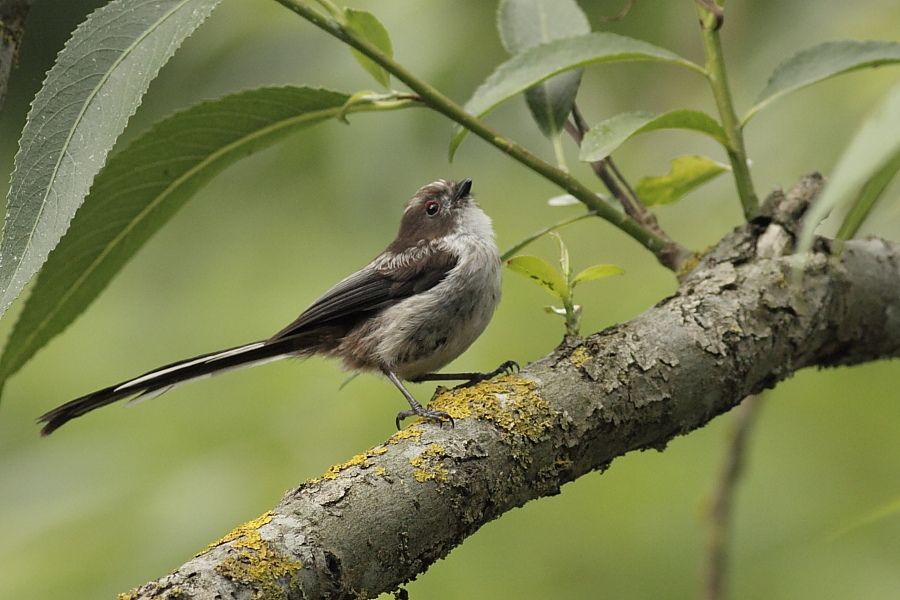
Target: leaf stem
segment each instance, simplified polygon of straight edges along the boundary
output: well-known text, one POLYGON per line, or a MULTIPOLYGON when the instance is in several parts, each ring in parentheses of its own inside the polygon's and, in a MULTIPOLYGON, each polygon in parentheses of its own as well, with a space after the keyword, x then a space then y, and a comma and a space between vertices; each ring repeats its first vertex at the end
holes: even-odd
POLYGON ((721 122, 727 136, 728 144, 727 153, 730 160, 738 194, 747 220, 753 218, 758 213, 759 203, 753 185, 743 138, 742 126, 735 112, 727 77, 722 48, 718 28, 721 23, 721 16, 698 4, 706 61, 707 76, 716 103, 721 122))
POLYGON ((596 216, 595 211, 590 211, 560 221, 536 231, 507 250, 501 256, 501 261, 505 261, 512 257, 522 249, 543 236, 549 233, 565 226, 590 217, 596 216))
POLYGON ((336 21, 318 12, 300 0, 275 0, 329 34, 354 48, 384 68, 418 94, 424 103, 480 137, 522 164, 565 190, 583 203, 600 217, 616 226, 651 251, 664 266, 675 271, 688 254, 679 250, 673 251, 672 244, 624 213, 617 210, 599 198, 596 193, 565 171, 544 161, 509 139, 503 136, 469 113, 438 90, 415 75, 367 41, 344 27, 336 21))

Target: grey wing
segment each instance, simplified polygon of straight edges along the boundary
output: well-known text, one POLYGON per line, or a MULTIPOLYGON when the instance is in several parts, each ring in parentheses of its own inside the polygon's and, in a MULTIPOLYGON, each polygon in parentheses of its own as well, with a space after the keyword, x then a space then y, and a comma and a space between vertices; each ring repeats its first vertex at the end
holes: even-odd
POLYGON ((360 317, 386 308, 414 294, 426 291, 441 281, 457 262, 452 254, 436 250, 414 264, 388 269, 378 269, 370 265, 344 279, 326 292, 308 308, 293 322, 273 336, 273 340, 290 336, 320 326, 348 320, 354 321, 360 317))

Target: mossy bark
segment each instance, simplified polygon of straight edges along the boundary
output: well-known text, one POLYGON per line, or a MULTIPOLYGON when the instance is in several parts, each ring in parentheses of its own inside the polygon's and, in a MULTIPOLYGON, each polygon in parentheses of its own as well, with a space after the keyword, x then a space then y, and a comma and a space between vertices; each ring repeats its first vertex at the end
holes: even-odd
POLYGON ((823 239, 809 256, 790 256, 798 220, 821 187, 821 177, 804 178, 789 194, 774 193, 754 220, 734 231, 697 261, 692 271, 684 274, 678 291, 635 319, 558 348, 517 375, 503 376, 468 389, 438 392, 431 405, 453 415, 455 428, 418 423, 288 493, 274 509, 230 534, 169 575, 130 592, 128 598, 371 598, 416 577, 485 523, 530 500, 558 493, 561 485, 591 471, 605 469, 613 459, 635 449, 663 449, 671 438, 697 429, 751 395, 776 384, 802 367, 850 364, 900 356, 900 246, 876 239, 848 242, 839 254, 823 239))

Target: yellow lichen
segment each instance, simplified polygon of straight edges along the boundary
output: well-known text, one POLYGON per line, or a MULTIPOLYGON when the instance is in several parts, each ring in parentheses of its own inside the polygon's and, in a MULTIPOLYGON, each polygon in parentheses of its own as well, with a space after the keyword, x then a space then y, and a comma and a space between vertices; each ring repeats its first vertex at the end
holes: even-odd
POLYGON ((234 581, 251 587, 254 591, 254 598, 270 600, 289 598, 283 586, 285 581, 293 579, 302 567, 301 562, 284 555, 260 535, 259 528, 270 521, 273 515, 269 512, 235 529, 214 545, 229 543, 236 554, 228 557, 215 567, 217 573, 234 581))
POLYGON ((272 520, 272 511, 267 512, 235 528, 230 532, 218 540, 211 543, 202 551, 194 556, 199 556, 205 553, 211 549, 222 544, 227 543, 240 538, 245 537, 252 532, 257 532, 258 529, 272 520))
POLYGON ((433 443, 428 446, 417 456, 412 458, 409 462, 414 468, 414 478, 419 482, 423 482, 432 480, 437 481, 447 481, 449 472, 441 461, 447 454, 444 447, 437 443, 433 443))
POLYGON ((331 466, 325 474, 318 478, 306 479, 305 485, 313 485, 318 484, 325 480, 333 480, 337 478, 339 474, 349 468, 356 466, 364 469, 372 466, 372 462, 368 459, 385 454, 388 450, 385 446, 380 445, 369 449, 362 453, 354 456, 350 459, 344 462, 331 466))
POLYGON ((382 477, 386 477, 386 469, 383 467, 376 467, 375 471, 374 472, 378 475, 382 477))
POLYGON ((366 452, 362 454, 357 454, 347 461, 331 466, 328 470, 321 478, 325 480, 331 480, 336 479, 341 472, 351 467, 358 466, 365 468, 372 465, 366 452))
POLYGON ((570 360, 576 368, 580 368, 592 358, 584 346, 580 346, 574 350, 570 356, 570 360))
POLYGON ((553 422, 549 404, 537 393, 538 383, 519 375, 505 375, 470 387, 443 391, 431 402, 431 408, 445 411, 455 419, 473 417, 489 421, 508 434, 525 437, 536 441, 553 422))
POLYGON ((404 429, 396 432, 388 439, 388 443, 393 445, 397 444, 404 440, 410 439, 418 441, 424 432, 419 424, 414 424, 404 429))

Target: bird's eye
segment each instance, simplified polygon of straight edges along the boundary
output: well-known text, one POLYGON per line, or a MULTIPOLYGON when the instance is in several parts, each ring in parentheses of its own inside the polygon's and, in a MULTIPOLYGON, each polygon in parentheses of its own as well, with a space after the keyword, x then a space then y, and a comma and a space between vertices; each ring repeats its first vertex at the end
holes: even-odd
POLYGON ((425 203, 425 211, 428 216, 435 216, 438 212, 440 207, 439 202, 432 200, 425 203))

